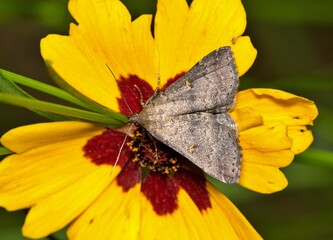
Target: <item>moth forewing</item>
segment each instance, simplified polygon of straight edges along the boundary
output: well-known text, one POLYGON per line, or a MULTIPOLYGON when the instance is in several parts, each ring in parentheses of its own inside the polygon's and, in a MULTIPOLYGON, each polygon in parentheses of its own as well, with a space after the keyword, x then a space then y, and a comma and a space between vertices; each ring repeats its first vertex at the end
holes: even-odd
POLYGON ((140 113, 132 116, 129 121, 140 124, 143 127, 153 136, 160 141, 167 145, 187 158, 208 174, 217 179, 227 183, 237 183, 240 175, 241 155, 241 149, 239 145, 235 121, 230 117, 229 112, 233 105, 235 100, 235 96, 239 85, 239 80, 232 52, 230 47, 224 47, 216 50, 209 54, 200 61, 182 77, 163 91, 158 93, 145 105, 140 113))

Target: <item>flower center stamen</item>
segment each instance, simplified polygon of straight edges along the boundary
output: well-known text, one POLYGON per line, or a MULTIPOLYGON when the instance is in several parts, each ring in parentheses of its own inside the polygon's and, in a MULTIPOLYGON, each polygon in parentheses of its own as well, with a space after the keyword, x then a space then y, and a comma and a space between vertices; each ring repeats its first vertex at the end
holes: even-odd
POLYGON ((139 126, 135 132, 132 141, 127 144, 134 155, 133 162, 138 162, 141 166, 149 169, 154 172, 160 172, 163 174, 172 174, 177 171, 180 166, 181 161, 178 153, 151 136, 145 129, 139 126))

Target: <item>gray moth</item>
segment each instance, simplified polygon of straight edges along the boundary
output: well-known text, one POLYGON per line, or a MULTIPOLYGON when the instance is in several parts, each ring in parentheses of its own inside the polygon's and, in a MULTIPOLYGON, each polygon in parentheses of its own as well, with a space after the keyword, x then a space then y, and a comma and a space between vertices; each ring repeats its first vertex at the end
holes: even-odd
POLYGON ((238 141, 238 136, 237 127, 229 112, 233 106, 235 101, 235 96, 238 89, 239 79, 234 60, 232 51, 230 47, 222 47, 210 53, 201 60, 179 79, 164 90, 153 95, 144 106, 141 112, 130 117, 130 122, 139 124, 149 132, 152 136, 173 149, 185 157, 200 168, 209 175, 217 179, 226 183, 235 183, 239 182, 241 161, 241 148, 238 141))

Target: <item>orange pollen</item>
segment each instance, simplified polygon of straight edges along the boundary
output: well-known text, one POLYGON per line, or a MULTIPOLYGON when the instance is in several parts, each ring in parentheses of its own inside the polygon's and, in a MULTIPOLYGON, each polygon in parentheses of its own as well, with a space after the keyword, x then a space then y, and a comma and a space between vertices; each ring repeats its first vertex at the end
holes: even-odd
POLYGON ((129 148, 134 154, 133 162, 139 162, 140 166, 148 169, 154 172, 158 172, 169 175, 174 173, 181 165, 179 164, 181 157, 178 153, 154 138, 143 128, 139 126, 135 132, 132 141, 127 144, 129 148))

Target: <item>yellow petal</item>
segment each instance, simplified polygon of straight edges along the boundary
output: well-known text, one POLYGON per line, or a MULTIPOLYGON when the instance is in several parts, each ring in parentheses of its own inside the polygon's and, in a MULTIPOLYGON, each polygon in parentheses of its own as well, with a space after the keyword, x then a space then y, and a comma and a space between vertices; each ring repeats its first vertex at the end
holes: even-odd
POLYGON ((286 187, 288 183, 283 173, 276 167, 267 166, 258 164, 243 162, 241 169, 241 174, 239 182, 240 185, 251 190, 262 193, 271 193, 282 190, 286 187))
POLYGON ((283 91, 272 89, 249 89, 239 92, 237 95, 237 100, 236 104, 234 108, 236 109, 243 108, 247 107, 257 111, 263 116, 264 122, 281 122, 287 125, 307 125, 311 124, 316 117, 318 113, 317 109, 315 105, 312 101, 306 99, 283 91))
POLYGON ((240 109, 236 109, 234 110, 230 113, 233 119, 237 125, 237 128, 239 132, 244 131, 251 128, 262 125, 263 124, 263 120, 261 114, 257 111, 254 110, 250 108, 242 108, 240 109))
MULTIPOLYGON (((87 173, 75 182, 67 186, 63 189, 44 198, 31 208, 26 218, 23 228, 23 235, 32 238, 40 238, 48 236, 48 235, 61 229, 67 225, 80 215, 97 197, 107 186, 114 177, 110 176, 111 168, 112 167, 103 165, 95 168, 90 172, 87 173)), ((118 173, 113 173, 115 177, 118 173)), ((119 172, 119 168, 116 170, 119 172)), ((77 169, 71 169, 75 171, 77 169)))
POLYGON ((115 180, 101 195, 70 227, 67 233, 70 239, 90 240, 95 239, 101 240, 116 239, 137 240, 138 238, 140 227, 140 195, 142 195, 140 191, 140 183, 125 192, 119 187, 115 180))
POLYGON ((243 156, 242 158, 241 173, 239 184, 251 190, 263 193, 269 193, 281 190, 287 185, 287 181, 279 168, 290 164, 294 156, 290 149, 292 146, 292 139, 287 136, 287 127, 283 124, 270 124, 252 128, 241 132, 239 138, 243 156))
POLYGON ((309 130, 304 126, 291 126, 289 127, 288 128, 288 135, 293 141, 292 147, 291 149, 294 154, 298 154, 304 151, 310 146, 313 141, 313 136, 311 131, 309 130))
POLYGON ((244 217, 230 201, 221 193, 211 185, 208 183, 208 189, 212 206, 202 212, 201 212, 186 192, 181 188, 177 195, 178 199, 178 207, 175 212, 166 215, 160 216, 155 213, 150 203, 144 198, 142 198, 142 217, 141 234, 139 239, 170 239, 170 232, 164 231, 166 225, 167 227, 172 230, 172 239, 186 240, 217 239, 225 240, 234 239, 261 239, 260 237, 244 217))
POLYGON ((95 125, 89 123, 69 121, 70 122, 60 122, 42 123, 29 125, 16 128, 11 130, 2 136, 1 143, 8 148, 17 153, 21 153, 38 147, 55 143, 65 141, 72 139, 79 138, 86 136, 95 136, 100 134, 105 128, 95 125))
POLYGON ((263 165, 267 166, 284 167, 288 166, 292 161, 294 157, 294 153, 290 150, 280 150, 269 152, 263 152, 256 150, 242 150, 242 161, 246 163, 251 163, 263 165))
MULTIPOLYGON (((180 190, 177 195, 178 199, 177 203, 180 207, 170 214, 164 215, 163 216, 157 215, 152 206, 145 196, 141 196, 141 207, 142 209, 140 234, 138 239, 145 239, 150 240, 155 239, 166 240, 170 239, 170 232, 164 230, 166 225, 167 227, 172 230, 172 235, 174 239, 182 239, 186 240, 195 239, 200 239, 200 236, 205 228, 205 224, 198 209, 191 199, 184 190, 180 190), (194 221, 190 221, 190 219, 194 221)), ((207 232, 206 238, 209 239, 210 238, 210 234, 211 233, 207 232)))
POLYGON ((245 31, 246 19, 244 8, 239 0, 232 1, 222 0, 211 0, 208 5, 206 0, 194 0, 189 8, 184 0, 159 0, 158 3, 155 21, 155 38, 159 54, 161 83, 162 85, 169 79, 175 77, 178 73, 186 72, 197 62, 210 52, 220 47, 233 45, 233 48, 236 59, 236 64, 241 75, 248 69, 253 62, 256 55, 256 52, 248 38, 240 39, 236 39, 245 31))
POLYGON ((84 153, 82 149, 90 137, 85 137, 76 139, 59 142, 33 149, 24 153, 12 155, 3 160, 0 164, 0 205, 4 207, 8 210, 15 210, 30 207, 36 204, 43 199, 60 191, 76 182, 81 178, 89 173, 98 167, 88 159, 84 157, 84 153))
POLYGON ((231 45, 234 56, 237 69, 239 77, 240 76, 241 76, 247 72, 248 70, 253 64, 256 58, 257 54, 257 52, 255 48, 254 48, 250 39, 247 35, 243 37, 239 37, 232 40, 232 45, 231 45))
POLYGON ((87 239, 131 239, 135 240, 140 239, 151 240, 155 239, 164 240, 170 239, 189 240, 214 239, 247 239, 246 235, 252 239, 261 239, 260 237, 244 217, 228 199, 216 189, 212 185, 208 184, 208 190, 211 196, 212 208, 200 213, 197 207, 187 193, 182 189, 177 193, 178 201, 178 208, 170 214, 162 215, 157 215, 148 199, 140 192, 140 184, 124 193, 121 188, 114 183, 112 184, 73 224, 69 229, 68 234, 70 239, 78 239, 82 240, 87 239), (167 225, 169 230, 164 229, 167 225))
POLYGON ((69 36, 50 35, 41 41, 41 50, 43 58, 50 63, 55 72, 61 77, 70 85, 83 94, 100 104, 116 111, 118 111, 117 97, 120 97, 116 81, 114 79, 112 73, 118 78, 121 76, 127 77, 131 74, 136 75, 142 79, 154 84, 156 86, 158 73, 157 66, 157 57, 154 42, 150 30, 152 16, 144 15, 132 22, 129 12, 119 0, 99 1, 80 0, 82 1, 71 0, 69 6, 70 11, 79 24, 78 26, 72 25, 69 36))
MULTIPOLYGON (((222 236, 224 233, 224 229, 220 223, 224 216, 228 223, 233 227, 236 234, 237 234, 237 238, 225 238, 228 239, 249 239, 253 240, 258 239, 262 239, 261 237, 237 208, 233 205, 231 201, 223 195, 220 191, 210 184, 208 182, 207 187, 210 194, 212 203, 212 209, 207 210, 207 215, 211 214, 214 215, 214 222, 212 223, 217 225, 216 231, 221 232, 222 236)), ((222 239, 220 235, 220 238, 212 238, 215 239, 222 239)))
MULTIPOLYGON (((237 236, 233 228, 224 214, 218 215, 222 213, 218 208, 217 212, 201 213, 193 201, 185 191, 181 189, 178 193, 178 209, 171 214, 160 216, 155 213, 150 202, 146 198, 142 198, 142 218, 142 222, 140 234, 141 234, 139 239, 148 239, 150 240, 155 239, 166 240, 170 239, 170 232, 164 231, 166 225, 167 227, 172 230, 172 239, 196 240, 205 239, 237 239, 237 236)), ((214 204, 214 209, 211 210, 216 211, 214 204)))
POLYGON ((239 128, 239 139, 243 152, 241 171, 240 184, 252 190, 264 193, 269 193, 281 190, 287 185, 287 180, 279 168, 284 167, 289 165, 293 159, 294 154, 300 153, 310 146, 313 139, 311 132, 307 130, 306 125, 312 124, 318 113, 317 109, 313 102, 301 97, 282 91, 271 89, 248 89, 237 94, 236 103, 231 113, 239 128), (259 121, 260 117, 262 118, 262 127, 259 121))
POLYGON ((285 125, 281 124, 272 124, 251 128, 240 133, 239 137, 241 148, 247 150, 251 150, 255 149, 264 152, 269 152, 279 150, 287 150, 291 148, 292 144, 292 140, 287 135, 287 129, 285 125))

